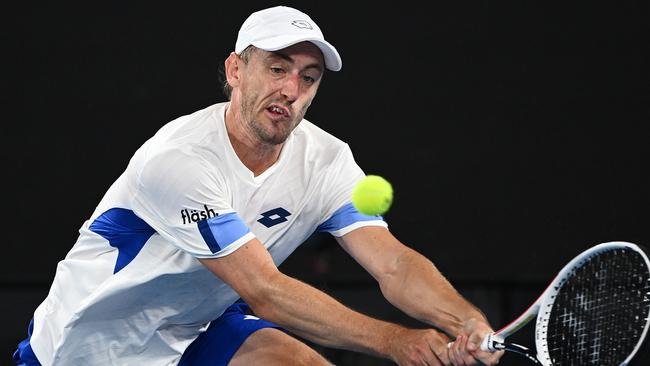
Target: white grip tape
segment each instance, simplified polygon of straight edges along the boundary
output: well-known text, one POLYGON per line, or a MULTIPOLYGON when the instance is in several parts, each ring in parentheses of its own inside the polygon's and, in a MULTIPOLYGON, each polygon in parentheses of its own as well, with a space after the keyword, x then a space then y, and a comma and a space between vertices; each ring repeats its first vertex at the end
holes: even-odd
MULTIPOLYGON (((495 347, 495 342, 503 343, 504 339, 504 338, 493 333, 490 333, 485 336, 480 346, 480 350, 487 352, 495 352, 499 350, 500 349, 495 347)), ((450 342, 447 344, 447 348, 451 348, 454 342, 450 342)))
POLYGON ((503 338, 493 333, 491 333, 486 335, 482 342, 480 346, 481 351, 495 352, 499 349, 495 347, 495 342, 497 342, 501 343, 505 340, 503 338))

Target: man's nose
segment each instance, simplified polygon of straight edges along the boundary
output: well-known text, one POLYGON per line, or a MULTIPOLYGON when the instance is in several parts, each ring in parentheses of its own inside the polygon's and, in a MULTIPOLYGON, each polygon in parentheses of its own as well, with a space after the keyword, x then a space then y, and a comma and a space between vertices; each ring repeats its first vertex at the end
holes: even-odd
POLYGON ((293 102, 298 98, 300 87, 300 75, 288 75, 283 84, 282 87, 281 93, 286 97, 289 102, 293 102))

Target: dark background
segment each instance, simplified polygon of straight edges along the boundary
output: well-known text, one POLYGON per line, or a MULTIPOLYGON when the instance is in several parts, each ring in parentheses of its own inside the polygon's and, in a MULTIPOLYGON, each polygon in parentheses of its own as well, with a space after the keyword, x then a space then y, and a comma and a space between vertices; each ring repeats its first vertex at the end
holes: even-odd
MULTIPOLYGON (((648 48, 650 13, 648 2, 571 3, 475 1, 418 4, 403 1, 384 4, 343 2, 304 3, 289 1, 280 4, 294 6, 310 14, 343 56, 342 72, 328 73, 306 118, 349 143, 359 164, 369 174, 381 174, 394 184, 395 202, 386 219, 396 236, 431 259, 463 295, 484 310, 496 329, 506 324, 530 304, 560 268, 583 249, 605 241, 622 240, 650 246, 648 192, 650 78, 648 48)), ((11 351, 24 336, 32 312, 45 296, 57 265, 77 238, 77 230, 115 179, 121 174, 133 152, 165 122, 223 100, 217 70, 234 46, 237 30, 250 12, 280 3, 264 2, 137 3, 116 1, 97 4, 6 5, 3 12, 2 99, 4 121, 1 125, 5 199, 2 211, 4 261, 0 267, 1 364, 9 364, 11 351)), ((280 268, 328 292, 347 305, 380 318, 421 327, 384 301, 373 280, 327 236, 315 235, 280 268)), ((387 361, 353 353, 316 347, 339 365, 390 365, 387 361)), ((516 355, 506 355, 500 365, 523 364, 516 355)), ((528 337, 520 342, 533 345, 528 337)))

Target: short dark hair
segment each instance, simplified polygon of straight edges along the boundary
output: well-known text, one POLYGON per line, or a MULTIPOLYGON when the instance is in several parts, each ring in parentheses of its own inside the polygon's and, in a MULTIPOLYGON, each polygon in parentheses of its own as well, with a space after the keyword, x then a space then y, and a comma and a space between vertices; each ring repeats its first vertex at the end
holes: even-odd
MULTIPOLYGON (((222 90, 224 94, 229 101, 231 98, 232 88, 229 84, 226 77, 225 72, 224 66, 222 65, 219 70, 220 77, 222 85, 222 90)), ((239 55, 240 59, 245 63, 248 63, 252 55, 257 49, 255 46, 250 45, 242 51, 239 55)))

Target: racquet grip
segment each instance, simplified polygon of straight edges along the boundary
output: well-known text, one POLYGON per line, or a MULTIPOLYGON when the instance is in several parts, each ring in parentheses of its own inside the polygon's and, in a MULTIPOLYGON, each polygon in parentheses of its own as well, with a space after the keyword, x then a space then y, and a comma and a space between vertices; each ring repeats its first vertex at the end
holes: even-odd
MULTIPOLYGON (((488 333, 483 340, 480 345, 480 350, 488 352, 496 352, 498 349, 494 346, 495 342, 503 342, 503 339, 493 333, 488 333)), ((451 348, 454 342, 450 342, 447 344, 447 348, 451 348)))
POLYGON ((495 345, 500 344, 505 340, 500 336, 494 333, 490 333, 485 336, 480 346, 480 350, 490 352, 495 352, 499 350, 499 348, 495 345))

